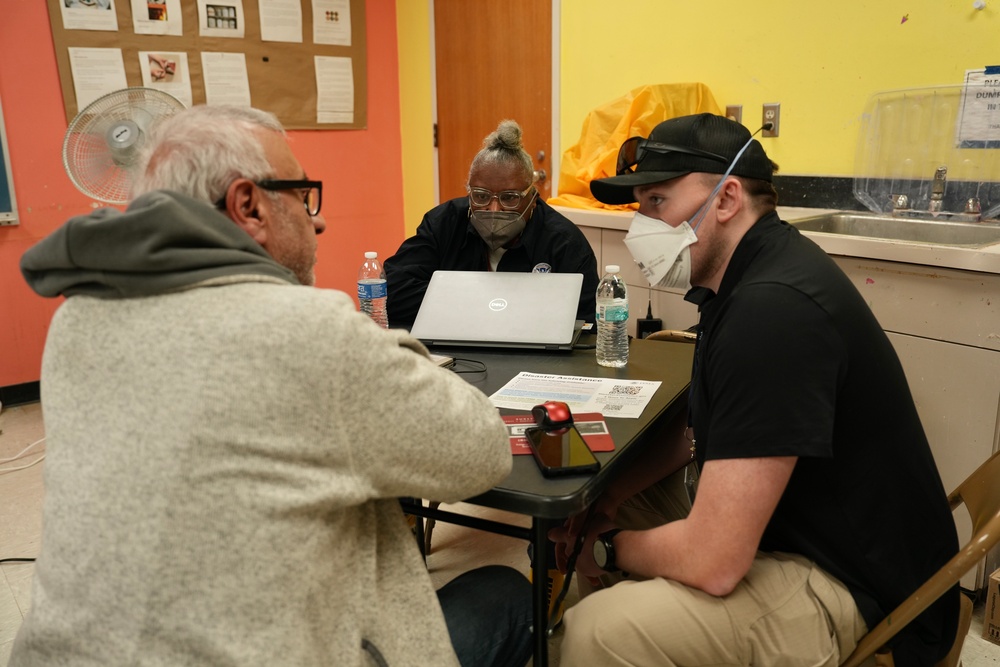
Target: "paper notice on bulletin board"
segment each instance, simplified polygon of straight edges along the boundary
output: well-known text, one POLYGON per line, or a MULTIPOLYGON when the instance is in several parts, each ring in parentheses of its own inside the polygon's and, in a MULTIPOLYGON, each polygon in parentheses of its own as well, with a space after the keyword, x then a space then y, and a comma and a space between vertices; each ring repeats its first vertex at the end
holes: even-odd
POLYGON ((64 29, 71 30, 118 31, 117 17, 113 0, 61 0, 60 6, 64 29))
POLYGON ((192 91, 190 81, 190 70, 186 52, 148 52, 140 51, 138 54, 143 86, 159 89, 177 98, 187 107, 191 107, 193 103, 192 91))
POLYGON ((303 42, 302 31, 302 8, 299 0, 259 0, 259 19, 262 42, 286 42, 299 43, 303 42))
POLYGON ((313 0, 312 4, 313 12, 313 41, 317 44, 322 44, 348 46, 352 44, 350 4, 349 0, 313 0))
MULTIPOLYGON (((84 88, 104 92, 137 85, 161 88, 193 104, 230 102, 251 105, 274 113, 288 129, 364 129, 367 118, 366 0, 46 0, 67 123, 95 97, 84 88), (122 69, 115 63, 114 85, 108 86, 96 79, 111 81, 109 65, 79 58, 72 62, 70 49, 117 49, 116 58, 124 61, 124 80, 118 74, 122 69), (74 81, 74 71, 85 71, 86 82, 74 81), (237 57, 202 57, 207 53, 226 53, 237 57), (317 21, 322 40, 311 40, 317 21), (315 57, 332 59, 316 63, 315 57), (72 29, 65 22, 76 22, 72 29)), ((0 7, 6 2, 34 2, 38 0, 0 0, 0 7)))
POLYGON ((1000 66, 966 71, 965 85, 956 130, 958 148, 1000 148, 1000 66))
POLYGON ((246 21, 244 13, 242 0, 198 0, 199 34, 202 37, 244 38, 246 21))
POLYGON ((317 93, 317 123, 353 123, 354 92, 353 69, 351 59, 346 57, 333 57, 315 56, 315 62, 317 93))
POLYGON ((160 1, 144 0, 131 0, 133 28, 136 35, 166 35, 179 36, 183 35, 183 19, 180 0, 164 0, 160 1))
POLYGON ((70 47, 68 51, 76 100, 81 110, 99 97, 123 88, 127 87, 125 68, 121 49, 114 48, 84 48, 70 47))
POLYGON ((203 67, 206 98, 207 104, 224 104, 248 107, 252 106, 250 89, 248 80, 245 53, 224 53, 202 52, 201 59, 203 67))

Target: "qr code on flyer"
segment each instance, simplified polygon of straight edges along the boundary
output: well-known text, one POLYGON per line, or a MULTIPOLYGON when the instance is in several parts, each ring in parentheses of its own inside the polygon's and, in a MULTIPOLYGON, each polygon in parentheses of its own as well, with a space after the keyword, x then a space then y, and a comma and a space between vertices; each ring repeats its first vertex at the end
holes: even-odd
POLYGON ((615 385, 608 394, 613 395, 636 395, 642 392, 642 388, 638 386, 615 385))

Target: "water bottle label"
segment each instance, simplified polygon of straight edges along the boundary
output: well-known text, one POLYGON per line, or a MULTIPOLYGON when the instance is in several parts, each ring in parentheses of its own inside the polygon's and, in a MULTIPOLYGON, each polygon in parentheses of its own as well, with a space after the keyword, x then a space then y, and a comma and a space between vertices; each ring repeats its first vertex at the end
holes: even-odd
POLYGON ((387 284, 385 280, 368 283, 358 282, 358 299, 372 299, 383 298, 387 296, 387 284))
POLYGON ((597 312, 598 319, 610 322, 620 322, 628 320, 628 307, 621 305, 598 305, 597 312))

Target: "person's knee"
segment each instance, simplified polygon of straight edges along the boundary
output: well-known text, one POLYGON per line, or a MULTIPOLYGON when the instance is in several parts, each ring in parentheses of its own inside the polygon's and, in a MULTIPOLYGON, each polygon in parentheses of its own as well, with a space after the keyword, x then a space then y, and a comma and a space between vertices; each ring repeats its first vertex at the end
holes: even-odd
POLYGON ((498 607, 507 606, 523 613, 526 617, 530 618, 532 607, 532 587, 528 579, 518 571, 510 567, 499 565, 489 565, 479 569, 484 570, 483 575, 489 578, 491 585, 487 587, 490 597, 489 602, 498 607))
POLYGON ((466 572, 450 582, 438 592, 439 598, 454 648, 462 665, 524 665, 531 655, 531 635, 532 605, 531 586, 526 577, 513 568, 497 565, 490 565, 466 572))
POLYGON ((513 611, 523 611, 529 618, 531 613, 531 584, 525 576, 511 567, 500 565, 488 565, 467 572, 454 579, 439 592, 440 597, 463 597, 467 595, 476 600, 479 607, 486 609, 496 609, 507 608, 513 611))
POLYGON ((510 567, 502 565, 486 565, 469 572, 465 576, 473 577, 478 580, 480 586, 485 586, 492 593, 498 593, 507 596, 516 596, 522 594, 530 597, 531 589, 530 583, 526 577, 518 571, 510 567))
POLYGON ((588 660, 597 660, 598 656, 614 654, 617 615, 609 611, 600 594, 589 596, 567 610, 564 619, 564 634, 562 642, 562 650, 564 658, 568 655, 571 659, 575 655, 581 659, 580 664, 586 664, 588 660))

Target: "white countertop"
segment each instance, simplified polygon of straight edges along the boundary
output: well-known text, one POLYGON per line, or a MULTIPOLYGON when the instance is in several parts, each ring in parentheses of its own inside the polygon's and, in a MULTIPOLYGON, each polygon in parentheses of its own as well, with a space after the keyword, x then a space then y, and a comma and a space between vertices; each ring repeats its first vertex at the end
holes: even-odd
MULTIPOLYGON (((830 255, 865 258, 947 268, 1000 274, 1000 243, 980 248, 939 245, 804 231, 802 233, 811 239, 830 255)), ((633 212, 573 208, 562 206, 554 206, 557 210, 579 226, 627 231, 633 212)), ((788 222, 837 211, 833 209, 778 206, 777 210, 779 217, 788 222)))

